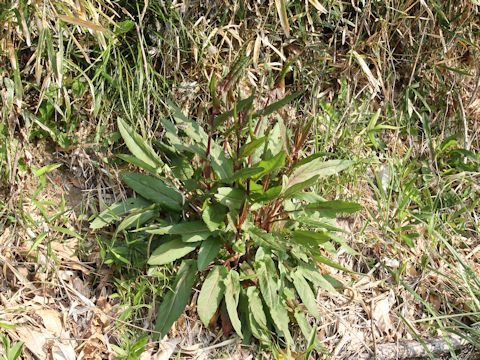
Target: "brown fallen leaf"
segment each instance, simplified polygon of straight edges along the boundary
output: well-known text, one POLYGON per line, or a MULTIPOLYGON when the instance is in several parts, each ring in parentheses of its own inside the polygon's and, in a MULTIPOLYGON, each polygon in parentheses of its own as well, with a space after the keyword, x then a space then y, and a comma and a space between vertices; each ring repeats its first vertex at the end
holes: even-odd
POLYGON ((76 355, 73 346, 65 344, 60 343, 57 340, 52 348, 52 356, 53 360, 76 360, 76 355))
POLYGON ((49 309, 42 309, 36 311, 36 315, 40 316, 47 331, 55 336, 60 336, 63 331, 63 326, 60 314, 57 311, 49 309))
POLYGON ((44 347, 47 342, 48 335, 35 330, 29 326, 23 326, 15 329, 16 333, 20 340, 24 342, 27 349, 37 358, 41 360, 47 359, 47 355, 45 352, 44 347))
POLYGON ((394 327, 390 317, 390 311, 392 306, 395 302, 395 295, 391 289, 388 295, 382 299, 378 301, 373 303, 372 319, 375 323, 377 327, 381 332, 386 334, 390 334, 390 332, 394 330, 394 327))

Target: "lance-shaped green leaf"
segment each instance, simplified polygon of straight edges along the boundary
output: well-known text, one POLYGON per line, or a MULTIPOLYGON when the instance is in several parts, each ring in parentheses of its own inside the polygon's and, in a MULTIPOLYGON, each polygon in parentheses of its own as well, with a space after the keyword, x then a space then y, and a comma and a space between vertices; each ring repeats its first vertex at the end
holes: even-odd
POLYGON ((278 286, 277 282, 278 278, 274 263, 271 258, 265 257, 262 260, 257 262, 257 274, 259 282, 262 295, 265 302, 269 308, 272 308, 276 302, 278 298, 278 286))
POLYGON ((196 242, 201 241, 206 239, 213 234, 208 228, 206 224, 202 221, 192 221, 190 222, 185 222, 166 226, 154 229, 147 230, 147 232, 154 234, 161 235, 180 235, 183 242, 196 242))
POLYGON ((181 265, 174 283, 170 291, 168 292, 158 310, 155 330, 157 331, 156 338, 159 339, 163 338, 169 331, 173 324, 183 312, 190 299, 191 293, 196 280, 196 274, 197 268, 194 260, 184 260, 181 265))
POLYGON ((215 266, 209 273, 203 284, 198 298, 197 309, 200 318, 204 325, 208 327, 222 300, 225 292, 225 286, 224 282, 228 274, 227 268, 220 266, 215 266))
POLYGON ((167 101, 169 107, 172 113, 174 119, 177 125, 189 138, 198 143, 206 147, 208 137, 206 133, 202 127, 196 122, 186 117, 178 106, 171 101, 167 101))
POLYGON ((264 144, 267 138, 266 136, 262 137, 251 140, 249 143, 244 144, 240 149, 239 152, 239 158, 241 158, 249 156, 257 149, 264 144))
POLYGON ((119 224, 117 228, 117 232, 119 232, 127 229, 136 228, 138 229, 139 227, 155 217, 158 217, 159 213, 158 209, 146 209, 144 210, 140 210, 129 215, 119 224))
POLYGON ((110 206, 99 214, 95 219, 90 225, 90 229, 99 229, 113 222, 121 219, 121 217, 135 209, 141 209, 149 206, 152 203, 138 196, 137 198, 129 198, 121 202, 116 203, 110 206))
POLYGON ((242 326, 238 314, 237 309, 240 291, 240 287, 239 274, 234 270, 230 270, 225 280, 225 302, 228 314, 233 327, 238 335, 243 338, 242 330, 242 326))
POLYGON ((304 278, 309 280, 317 288, 321 288, 333 294, 337 294, 337 292, 330 282, 325 279, 320 272, 319 269, 313 267, 313 266, 305 264, 300 264, 297 270, 304 278))
POLYGON ((154 250, 148 261, 148 265, 162 265, 170 263, 174 261, 183 257, 194 250, 200 243, 186 243, 181 240, 181 238, 176 238, 166 242, 162 244, 154 250))
POLYGON ((267 324, 267 320, 266 316, 260 296, 259 290, 256 287, 252 286, 248 287, 246 292, 248 300, 249 316, 248 315, 251 330, 254 337, 261 341, 263 343, 269 343, 269 332, 267 324))
POLYGON ((236 181, 241 181, 246 179, 250 177, 253 177, 258 174, 263 172, 263 168, 259 167, 251 167, 249 168, 244 168, 235 172, 230 178, 222 179, 223 184, 224 183, 232 183, 236 181))
POLYGON ((303 335, 307 341, 311 342, 314 348, 321 353, 327 355, 332 356, 326 348, 322 347, 316 336, 316 329, 310 325, 304 314, 301 310, 297 308, 294 313, 295 320, 296 320, 299 327, 303 335))
POLYGON ((256 227, 257 226, 252 226, 246 230, 256 244, 257 246, 261 246, 267 248, 284 252, 286 249, 284 241, 279 237, 281 236, 274 233, 268 233, 265 231, 256 227))
POLYGON ((262 203, 266 202, 271 201, 278 198, 281 192, 282 188, 281 186, 274 186, 265 191, 265 193, 262 189, 255 191, 251 191, 250 196, 250 200, 255 203, 262 203))
POLYGON ((269 254, 265 253, 262 248, 258 248, 256 256, 256 271, 259 282, 261 294, 265 302, 269 309, 270 314, 275 326, 283 335, 290 346, 293 342, 289 329, 289 320, 288 313, 282 302, 282 299, 279 293, 278 277, 275 264, 269 254))
MULTIPOLYGON (((243 111, 248 111, 251 107, 255 98, 254 94, 249 97, 245 99, 239 101, 236 108, 236 112, 239 113, 243 111)), ((215 117, 214 122, 214 128, 217 128, 219 126, 229 118, 234 116, 234 111, 233 109, 231 110, 223 113, 215 117)))
POLYGON ((346 213, 350 214, 358 211, 362 209, 362 206, 356 203, 339 200, 335 200, 331 201, 325 201, 317 202, 306 205, 304 209, 308 211, 318 211, 321 215, 329 217, 335 216, 339 213, 346 213))
POLYGON ((314 231, 300 230, 296 230, 292 232, 292 236, 291 240, 295 243, 302 246, 305 249, 309 251, 313 254, 319 254, 319 245, 325 243, 330 240, 330 236, 325 232, 320 231, 316 232, 314 231))
POLYGON ((273 321, 276 327, 283 335, 286 341, 287 345, 291 346, 293 344, 293 340, 289 330, 289 318, 287 310, 281 302, 279 297, 276 302, 270 309, 270 314, 273 321))
POLYGON ((317 305, 316 301, 316 297, 309 285, 305 279, 300 272, 296 271, 291 274, 295 288, 300 297, 300 298, 307 309, 309 311, 310 315, 314 316, 318 320, 320 320, 320 312, 317 305))
POLYGON ((220 204, 216 203, 214 204, 206 204, 204 209, 202 213, 202 218, 206 225, 210 231, 214 231, 225 227, 225 219, 228 209, 224 206, 220 204))
POLYGON ((122 119, 118 118, 117 122, 119 130, 128 148, 133 155, 144 163, 153 168, 157 168, 163 164, 161 160, 150 145, 122 119))
POLYGON ((222 147, 216 144, 212 144, 210 156, 210 162, 213 170, 220 180, 230 179, 233 175, 233 162, 231 158, 227 157, 222 147))
POLYGON ((257 164, 254 166, 263 168, 262 172, 253 176, 251 178, 258 179, 267 174, 269 174, 283 167, 285 163, 286 157, 286 152, 282 150, 278 154, 267 160, 263 160, 261 161, 257 164))
POLYGON ((150 200, 170 210, 181 211, 183 207, 184 200, 183 195, 176 190, 168 186, 161 180, 155 177, 133 172, 122 172, 121 177, 126 184, 136 192, 146 199, 150 200))
POLYGON ((324 161, 319 158, 314 158, 313 160, 298 167, 288 178, 288 180, 283 189, 283 197, 287 198, 304 189, 315 184, 318 179, 324 177, 336 174, 352 165, 353 161, 343 160, 332 160, 324 161))
POLYGON ((239 312, 239 316, 242 327, 243 341, 244 344, 250 344, 251 339, 252 335, 252 332, 249 319, 249 315, 250 313, 248 305, 248 299, 245 288, 240 287, 239 302, 238 306, 239 312))
POLYGON ((153 174, 157 174, 157 173, 159 169, 160 168, 152 166, 146 163, 135 156, 127 154, 118 154, 117 157, 127 162, 147 171, 153 174))
POLYGON ((202 242, 199 251, 197 261, 198 270, 201 271, 205 269, 217 256, 223 244, 222 240, 218 237, 213 236, 202 242))
POLYGON ((272 113, 277 111, 289 103, 297 98, 301 95, 302 95, 302 92, 296 92, 294 93, 286 96, 280 100, 268 106, 254 114, 254 117, 265 116, 269 115, 272 113))
POLYGON ((221 187, 217 189, 217 194, 214 195, 217 200, 223 205, 228 207, 230 209, 239 210, 245 198, 245 193, 242 189, 236 188, 225 187, 221 187))

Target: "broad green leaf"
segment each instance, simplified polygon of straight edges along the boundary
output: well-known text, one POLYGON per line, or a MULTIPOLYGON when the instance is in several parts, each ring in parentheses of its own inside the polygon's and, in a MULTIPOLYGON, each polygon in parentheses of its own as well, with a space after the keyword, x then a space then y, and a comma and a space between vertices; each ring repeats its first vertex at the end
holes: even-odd
POLYGON ((255 179, 258 179, 265 175, 269 174, 273 172, 278 169, 282 168, 284 166, 286 158, 286 152, 282 150, 276 155, 268 160, 262 160, 255 166, 263 168, 262 172, 254 176, 251 176, 255 179))
POLYGON ((319 178, 319 176, 314 176, 311 178, 307 180, 300 183, 295 184, 289 187, 288 184, 288 178, 284 175, 282 187, 282 197, 286 199, 293 197, 296 194, 304 189, 308 188, 315 185, 317 182, 319 178), (285 189, 288 187, 287 191, 285 189), (285 183, 285 179, 286 177, 286 181, 285 183))
POLYGON ((137 213, 133 213, 127 216, 118 226, 116 230, 118 232, 128 229, 133 228, 138 228, 153 218, 158 217, 159 213, 157 209, 146 209, 148 210, 141 211, 137 213))
POLYGON ((202 286, 197 304, 197 311, 199 316, 205 327, 208 327, 222 300, 225 292, 225 286, 224 282, 228 274, 227 268, 220 266, 215 266, 209 273, 202 286))
POLYGON ((339 244, 346 253, 352 256, 357 256, 360 254, 359 253, 349 246, 346 240, 341 237, 334 234, 330 234, 331 239, 339 244))
POLYGON ((124 161, 125 161, 136 166, 149 172, 153 174, 157 174, 159 169, 149 165, 136 157, 132 155, 124 154, 120 154, 116 155, 116 156, 124 161))
POLYGON ((271 342, 270 337, 270 332, 267 326, 267 319, 264 310, 259 291, 257 287, 252 286, 247 288, 246 292, 248 300, 248 320, 252 334, 256 338, 263 344, 268 344, 271 342))
POLYGON ((339 213, 346 213, 350 214, 358 211, 362 209, 362 206, 356 203, 338 200, 331 201, 327 201, 312 203, 305 206, 304 210, 311 210, 318 211, 321 215, 330 217, 334 216, 339 213))
POLYGON ((133 172, 122 172, 121 177, 126 184, 143 197, 171 210, 180 211, 182 210, 184 201, 183 195, 176 190, 168 186, 161 180, 155 177, 133 172))
MULTIPOLYGON (((277 115, 276 123, 271 130, 268 137, 268 142, 266 146, 265 152, 262 152, 262 159, 266 160, 278 155, 278 154, 287 149, 287 129, 284 122, 283 118, 281 116, 277 115)), ((260 153, 258 150, 256 154, 260 153)))
POLYGON ((319 254, 319 245, 325 243, 330 240, 330 236, 326 233, 321 231, 317 232, 304 230, 296 230, 292 232, 292 241, 295 243, 300 245, 308 250, 313 254, 319 254))
POLYGON ((313 257, 316 261, 340 270, 347 272, 351 272, 352 271, 331 260, 325 257, 325 256, 314 254, 313 257))
POLYGON ((342 229, 337 227, 336 224, 335 220, 330 218, 320 218, 309 216, 302 215, 297 217, 295 216, 292 217, 294 220, 306 225, 312 226, 318 229, 324 229, 329 231, 338 232, 344 232, 346 231, 342 229))
POLYGON ((227 157, 221 146, 214 144, 212 147, 210 155, 210 160, 211 166, 213 170, 220 180, 224 180, 233 177, 233 162, 231 158, 227 157))
POLYGON ((281 296, 279 295, 278 278, 275 265, 270 255, 264 252, 262 248, 258 248, 256 256, 256 271, 259 282, 261 294, 270 311, 271 317, 277 329, 282 332, 288 344, 292 344, 292 338, 289 331, 289 319, 287 311, 282 302, 281 296))
POLYGON ((177 274, 177 276, 171 290, 168 292, 158 310, 155 330, 160 333, 155 335, 157 340, 163 338, 169 331, 173 324, 183 312, 190 299, 191 293, 196 280, 196 274, 197 268, 194 260, 184 260, 181 265, 177 274))
POLYGON ((252 155, 254 151, 264 144, 267 138, 266 136, 262 137, 251 140, 249 143, 244 144, 240 149, 239 152, 239 158, 243 158, 252 155))
POLYGON ((293 340, 289 330, 289 318, 287 310, 284 306, 280 301, 280 298, 277 298, 276 302, 270 309, 270 314, 275 325, 278 330, 282 333, 285 338, 287 345, 290 346, 293 344, 293 340))
POLYGON ((321 353, 327 355, 331 355, 326 348, 322 347, 316 336, 316 329, 310 325, 305 315, 301 310, 297 308, 294 313, 295 319, 302 333, 306 340, 311 340, 315 349, 321 353))
POLYGON ((172 225, 165 226, 160 228, 147 230, 147 232, 154 234, 161 235, 180 235, 183 242, 196 242, 201 241, 206 239, 213 234, 208 228, 206 224, 202 221, 192 221, 190 222, 185 222, 172 225))
POLYGON ((320 320, 321 316, 318 308, 318 304, 316 302, 316 297, 309 285, 305 279, 300 272, 296 271, 290 274, 291 276, 296 290, 300 297, 300 298, 307 309, 309 311, 310 315, 314 316, 318 320, 320 320))
POLYGON ((336 174, 341 171, 351 166, 354 162, 346 160, 332 160, 324 161, 320 158, 316 158, 311 161, 296 168, 292 174, 288 177, 288 181, 283 190, 283 197, 287 198, 293 195, 297 192, 303 190, 303 189, 312 185, 320 178, 336 174))
POLYGON ((221 187, 217 189, 217 194, 214 195, 215 197, 222 205, 226 206, 230 209, 238 210, 240 209, 245 198, 245 193, 242 189, 236 188, 225 187, 221 187))
MULTIPOLYGON (((243 111, 248 111, 251 107, 255 98, 255 94, 254 94, 249 97, 238 102, 236 110, 238 114, 239 113, 243 111)), ((215 117, 214 122, 214 128, 217 128, 219 126, 229 118, 234 116, 234 110, 230 110, 215 117)))
POLYGON ((254 116, 255 117, 263 116, 267 116, 274 112, 278 111, 280 109, 284 106, 297 98, 301 95, 302 95, 302 92, 296 92, 294 93, 286 96, 282 99, 268 106, 262 110, 258 111, 254 116))
POLYGON ((229 317, 233 327, 238 335, 243 338, 242 330, 242 326, 238 314, 237 309, 240 291, 240 287, 239 274, 234 270, 230 270, 225 280, 225 302, 229 317))
POLYGON ((194 174, 194 171, 190 162, 190 159, 182 155, 182 156, 170 156, 172 174, 178 179, 183 181, 186 180, 191 179, 194 174))
POLYGON ((146 164, 150 167, 155 169, 159 167, 163 164, 159 157, 150 145, 122 119, 118 117, 117 123, 119 130, 126 145, 132 154, 142 162, 146 164))
POLYGON ((320 272, 320 270, 312 267, 305 264, 302 264, 298 266, 297 272, 310 281, 317 288, 321 288, 331 293, 335 294, 337 293, 336 289, 332 286, 330 282, 325 279, 320 272))
POLYGON ((224 206, 220 204, 216 204, 207 205, 204 209, 202 213, 202 218, 204 222, 210 231, 214 231, 225 227, 225 219, 228 209, 224 206))
POLYGON ((267 331, 262 329, 255 318, 251 312, 248 315, 248 319, 251 331, 253 336, 257 339, 263 344, 266 345, 271 343, 270 333, 267 331))
POLYGON ((262 203, 271 201, 279 197, 280 193, 281 193, 282 187, 280 186, 276 186, 269 188, 267 191, 263 192, 262 190, 253 192, 253 190, 250 195, 250 199, 255 203, 262 203))
POLYGON ((296 310, 295 308, 294 316, 305 339, 309 338, 313 328, 309 323, 304 314, 298 307, 296 310))
POLYGON ((90 225, 90 229, 99 229, 115 221, 120 220, 122 216, 134 209, 141 209, 149 206, 152 203, 140 197, 136 198, 129 198, 124 201, 116 203, 112 205, 103 211, 94 219, 90 225))
MULTIPOLYGON (((255 323, 258 327, 255 329, 260 333, 264 333, 268 331, 267 323, 267 319, 264 310, 259 291, 257 287, 251 286, 247 288, 247 295, 249 302, 249 308, 250 312, 255 320, 255 323)), ((260 337, 253 334, 258 338, 260 337)))
POLYGON ((203 128, 196 122, 186 117, 183 113, 180 108, 171 101, 167 101, 169 107, 172 112, 173 117, 176 123, 187 136, 190 139, 206 147, 208 137, 203 128))
POLYGON ((210 238, 202 242, 199 251, 197 261, 198 270, 201 271, 205 269, 217 256, 223 244, 222 240, 217 237, 210 237, 210 238))
POLYGON ((250 313, 248 305, 248 299, 245 288, 240 287, 239 302, 238 306, 240 322, 242 326, 243 342, 245 344, 250 344, 252 333, 249 317, 250 313))
POLYGON ((232 183, 236 181, 241 181, 254 176, 258 174, 263 172, 263 168, 259 167, 251 167, 249 168, 244 168, 235 172, 232 177, 223 180, 222 182, 227 183, 232 183))
POLYGON ((258 246, 262 246, 266 248, 269 248, 273 250, 277 250, 283 252, 286 250, 284 242, 280 239, 278 234, 272 233, 268 233, 265 231, 254 226, 247 229, 247 231, 252 238, 252 239, 256 244, 258 246))
POLYGON ((273 307, 278 299, 278 289, 277 280, 278 278, 275 267, 271 258, 266 257, 261 261, 257 262, 257 274, 260 286, 260 290, 262 294, 264 300, 268 307, 271 308, 273 307))
POLYGON ((170 263, 178 259, 183 257, 194 250, 200 243, 187 243, 183 242, 181 238, 176 238, 166 242, 162 244, 154 250, 148 261, 148 265, 162 265, 170 263))

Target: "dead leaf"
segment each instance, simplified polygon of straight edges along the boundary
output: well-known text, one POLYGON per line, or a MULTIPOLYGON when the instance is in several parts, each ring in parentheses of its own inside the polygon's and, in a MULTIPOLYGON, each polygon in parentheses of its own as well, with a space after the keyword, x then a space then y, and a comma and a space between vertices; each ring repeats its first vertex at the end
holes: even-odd
POLYGON ((16 332, 20 340, 24 342, 27 349, 39 359, 46 359, 47 355, 43 349, 47 342, 47 336, 39 331, 34 330, 28 326, 23 326, 15 329, 16 332))
POLYGON ((49 309, 43 309, 41 310, 37 310, 36 313, 38 315, 42 318, 43 323, 48 332, 56 336, 60 336, 63 331, 63 327, 60 314, 56 311, 49 309))
POLYGON ((386 334, 390 334, 390 331, 393 331, 394 327, 390 317, 390 311, 392 306, 395 302, 395 296, 392 290, 390 290, 389 294, 382 299, 378 301, 373 303, 372 319, 374 320, 377 327, 381 332, 386 334))
POLYGON ((371 71, 368 65, 361 55, 354 50, 353 49, 352 54, 353 54, 355 59, 359 64, 361 68, 367 77, 369 82, 371 85, 375 93, 378 93, 380 90, 380 84, 379 80, 377 80, 371 71))
POLYGON ((310 4, 311 4, 322 14, 326 14, 327 12, 326 8, 317 0, 309 0, 310 4))
POLYGON ((70 345, 63 344, 59 342, 56 342, 54 346, 52 348, 52 356, 53 360, 76 360, 76 356, 74 348, 70 345))
POLYGON ((154 360, 166 360, 170 359, 180 341, 177 339, 170 339, 172 340, 162 341, 159 346, 159 351, 155 354, 152 355, 151 359, 154 360))

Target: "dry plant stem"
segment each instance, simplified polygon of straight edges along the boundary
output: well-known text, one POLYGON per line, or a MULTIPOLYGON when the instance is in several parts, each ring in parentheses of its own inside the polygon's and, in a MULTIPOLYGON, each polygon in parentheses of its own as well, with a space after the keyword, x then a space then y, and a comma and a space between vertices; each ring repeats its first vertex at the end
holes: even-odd
POLYGON ((410 87, 414 79, 415 73, 416 73, 416 69, 421 53, 422 48, 426 34, 427 30, 427 27, 425 23, 425 25, 422 34, 422 36, 419 44, 418 49, 415 60, 410 77, 408 85, 408 87, 410 87))
MULTIPOLYGON (((468 125, 464 106, 462 98, 460 94, 458 94, 458 99, 461 111, 460 114, 462 120, 464 133, 463 134, 463 140, 464 144, 463 145, 466 150, 470 150, 469 142, 468 129, 468 125)), ((465 164, 466 162, 467 164, 467 159, 465 156, 463 160, 465 164)))
POLYGON ((368 359, 376 359, 374 358, 385 360, 410 359, 415 358, 428 358, 430 353, 437 357, 449 354, 451 350, 455 351, 459 350, 466 345, 466 342, 455 338, 449 339, 450 345, 445 339, 436 339, 426 340, 424 345, 416 341, 408 341, 395 343, 377 344, 375 355, 371 355, 368 359))

